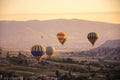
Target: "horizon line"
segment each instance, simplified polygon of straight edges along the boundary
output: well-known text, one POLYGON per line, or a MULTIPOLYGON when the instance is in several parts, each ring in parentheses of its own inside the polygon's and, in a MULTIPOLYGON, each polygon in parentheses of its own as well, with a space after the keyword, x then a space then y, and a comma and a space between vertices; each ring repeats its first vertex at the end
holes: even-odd
POLYGON ((69 19, 61 18, 58 18, 54 19, 50 19, 42 20, 36 19, 24 20, 0 20, 1 21, 17 21, 15 22, 19 21, 17 22, 21 21, 25 22, 26 21, 44 21, 57 20, 78 20, 85 21, 96 22, 107 23, 112 24, 116 24, 120 25, 120 23, 114 23, 102 21, 98 21, 90 20, 83 19, 73 18, 69 19))
POLYGON ((118 11, 114 12, 73 12, 59 13, 9 13, 5 14, 1 13, 3 14, 0 13, 0 15, 75 15, 88 14, 104 14, 102 13, 107 14, 120 14, 120 11, 116 12, 118 11))

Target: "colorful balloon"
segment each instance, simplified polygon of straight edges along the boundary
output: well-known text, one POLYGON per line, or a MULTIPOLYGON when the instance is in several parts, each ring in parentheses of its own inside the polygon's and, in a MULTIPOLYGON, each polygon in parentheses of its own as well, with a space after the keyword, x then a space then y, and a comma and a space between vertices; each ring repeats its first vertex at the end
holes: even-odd
POLYGON ((94 32, 89 32, 91 33, 88 33, 87 37, 91 44, 94 46, 95 43, 98 38, 98 34, 94 32))
POLYGON ((31 54, 35 57, 38 62, 40 61, 41 57, 45 54, 46 50, 44 46, 38 45, 34 45, 36 46, 33 46, 31 50, 31 54))
POLYGON ((64 42, 65 44, 66 38, 67 37, 65 33, 61 32, 60 31, 57 35, 57 37, 59 41, 63 46, 64 42))
POLYGON ((55 48, 51 46, 47 46, 49 47, 46 47, 46 54, 47 54, 49 58, 51 58, 55 51, 55 48))

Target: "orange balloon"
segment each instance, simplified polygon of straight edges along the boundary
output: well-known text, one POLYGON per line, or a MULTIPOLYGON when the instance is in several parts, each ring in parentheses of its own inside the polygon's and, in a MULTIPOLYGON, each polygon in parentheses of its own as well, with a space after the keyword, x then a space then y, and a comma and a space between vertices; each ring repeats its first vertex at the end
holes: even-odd
POLYGON ((60 31, 57 35, 57 37, 59 41, 63 46, 64 42, 65 44, 66 38, 67 37, 65 33, 61 32, 60 31))

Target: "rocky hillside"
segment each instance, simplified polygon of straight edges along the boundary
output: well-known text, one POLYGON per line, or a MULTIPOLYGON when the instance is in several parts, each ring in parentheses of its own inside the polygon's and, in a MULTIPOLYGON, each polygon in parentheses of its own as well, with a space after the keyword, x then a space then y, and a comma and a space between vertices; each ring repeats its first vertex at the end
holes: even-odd
POLYGON ((109 57, 113 57, 120 58, 120 40, 109 40, 107 41, 98 47, 90 50, 89 51, 81 52, 82 54, 79 55, 84 55, 89 56, 87 55, 92 56, 96 56, 109 57))

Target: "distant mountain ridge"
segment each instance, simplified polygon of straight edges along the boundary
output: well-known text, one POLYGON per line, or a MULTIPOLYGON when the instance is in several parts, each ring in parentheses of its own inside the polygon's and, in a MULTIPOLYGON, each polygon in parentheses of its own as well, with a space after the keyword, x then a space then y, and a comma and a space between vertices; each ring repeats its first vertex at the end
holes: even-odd
POLYGON ((103 41, 115 39, 118 39, 118 37, 120 34, 119 32, 120 28, 120 24, 114 24, 102 22, 90 21, 81 20, 77 19, 55 19, 53 20, 39 21, 39 20, 21 21, 0 21, 0 46, 2 47, 6 47, 16 49, 22 49, 27 48, 28 50, 32 46, 36 44, 44 45, 46 46, 50 45, 54 46, 58 49, 65 49, 70 48, 70 49, 74 48, 78 48, 77 49, 86 47, 90 46, 90 44, 86 37, 89 32, 93 31, 98 33, 99 35, 100 33, 100 38, 96 43, 96 47, 100 42, 99 40, 103 41), (65 32, 67 36, 67 40, 62 48, 60 43, 59 42, 56 37, 56 34, 59 32, 65 32), (43 39, 41 39, 41 36, 43 36, 43 39))

